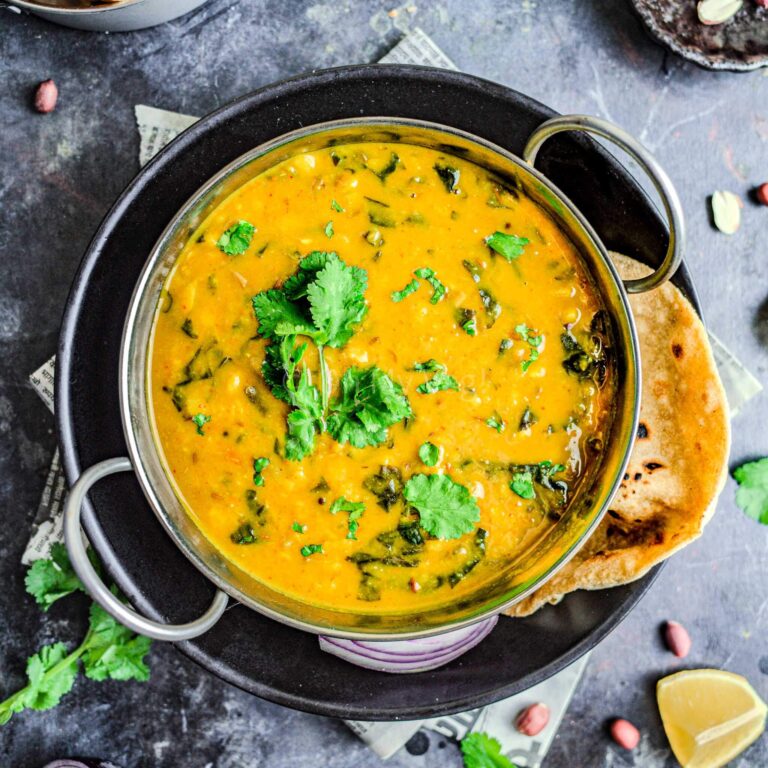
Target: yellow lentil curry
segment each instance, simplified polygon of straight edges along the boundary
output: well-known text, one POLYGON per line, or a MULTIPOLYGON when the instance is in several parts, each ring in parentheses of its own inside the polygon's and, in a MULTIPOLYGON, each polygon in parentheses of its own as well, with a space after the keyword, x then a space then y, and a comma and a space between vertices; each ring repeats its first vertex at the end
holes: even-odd
POLYGON ((167 280, 157 312, 150 355, 151 404, 157 437, 176 492, 203 533, 226 558, 269 586, 315 605, 380 613, 418 610, 453 600, 488 579, 535 544, 560 519, 582 482, 594 472, 611 423, 612 373, 607 315, 573 245, 544 211, 523 194, 472 163, 427 147, 367 142, 296 154, 251 180, 222 202, 190 238, 167 280))

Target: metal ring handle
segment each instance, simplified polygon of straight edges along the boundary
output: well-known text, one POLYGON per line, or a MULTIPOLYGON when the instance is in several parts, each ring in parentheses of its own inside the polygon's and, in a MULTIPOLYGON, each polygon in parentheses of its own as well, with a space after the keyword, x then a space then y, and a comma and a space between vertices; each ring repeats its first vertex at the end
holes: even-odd
POLYGON ((83 500, 92 486, 101 479, 112 474, 132 470, 132 464, 128 458, 112 458, 96 464, 85 471, 70 490, 64 509, 64 532, 66 545, 72 565, 91 597, 116 620, 137 633, 157 640, 177 642, 194 638, 210 630, 223 614, 228 602, 228 595, 218 590, 210 607, 201 617, 189 623, 174 625, 157 622, 140 615, 124 604, 106 587, 89 560, 82 536, 80 520, 83 500))
POLYGON ((651 179, 662 201, 669 224, 669 244, 663 261, 655 271, 638 279, 622 281, 628 293, 639 293, 654 289, 672 276, 682 260, 685 232, 684 216, 681 203, 673 183, 653 155, 634 137, 614 124, 599 118, 585 115, 563 115, 546 121, 536 128, 529 138, 523 153, 523 160, 533 166, 539 150, 544 141, 556 134, 565 131, 581 131, 598 135, 620 147, 639 164, 651 179))

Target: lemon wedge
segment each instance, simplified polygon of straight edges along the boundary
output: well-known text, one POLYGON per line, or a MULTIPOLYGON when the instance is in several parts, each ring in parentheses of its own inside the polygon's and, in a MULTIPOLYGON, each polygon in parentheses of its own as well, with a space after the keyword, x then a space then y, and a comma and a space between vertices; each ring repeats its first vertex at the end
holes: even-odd
POLYGON ((768 709, 746 679, 739 675, 715 669, 700 669, 682 671, 659 680, 657 684, 657 701, 664 728, 673 752, 683 768, 720 768, 742 752, 763 733, 768 709))

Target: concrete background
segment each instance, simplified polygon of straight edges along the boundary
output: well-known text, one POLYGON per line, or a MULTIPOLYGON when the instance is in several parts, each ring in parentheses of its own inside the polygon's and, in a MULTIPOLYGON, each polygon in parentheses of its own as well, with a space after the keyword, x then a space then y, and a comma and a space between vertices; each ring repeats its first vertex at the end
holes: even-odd
MULTIPOLYGON (((402 8, 394 19, 387 15, 398 3, 378 0, 286 0, 212 0, 196 13, 152 30, 122 35, 90 34, 64 29, 0 7, 0 251, 4 265, 0 282, 0 491, 3 522, 0 538, 0 695, 12 692, 22 683, 25 658, 43 643, 79 638, 86 601, 71 597, 43 616, 24 593, 21 556, 55 444, 52 419, 27 383, 27 375, 54 352, 62 308, 77 264, 103 213, 138 169, 133 107, 139 102, 199 116, 254 87, 309 69, 379 59, 413 24, 422 27, 463 70, 508 84, 564 112, 588 112, 619 122, 655 152, 678 185, 689 218, 688 262, 701 296, 709 327, 766 383, 768 379, 768 277, 766 267, 767 209, 746 201, 742 229, 730 239, 710 227, 706 199, 716 189, 729 189, 747 198, 749 188, 768 179, 768 70, 747 74, 709 73, 667 53, 650 41, 625 2, 530 0, 414 0, 415 13, 402 8), (62 92, 56 113, 39 117, 29 108, 35 83, 50 76, 62 92)), ((666 617, 689 626, 695 645, 685 666, 719 666, 747 675, 765 699, 768 695, 768 530, 743 516, 734 504, 731 480, 705 536, 673 559, 639 607, 596 651, 545 765, 549 768, 673 766, 652 696, 656 678, 681 666, 661 645, 658 628, 666 617), (631 755, 611 745, 604 732, 608 719, 627 716, 644 731, 640 748, 631 755)), ((34 768, 63 755, 100 755, 129 768, 169 767, 370 768, 382 765, 341 723, 286 710, 241 693, 212 677, 167 647, 156 647, 151 655, 152 679, 148 684, 80 681, 59 707, 47 713, 26 713, 0 729, 0 766, 34 768)), ((768 453, 765 393, 734 420, 733 463, 768 453)), ((417 738, 387 764, 393 768, 452 768, 461 764, 456 746, 434 736, 417 738)), ((766 737, 733 764, 740 768, 768 765, 766 737)))

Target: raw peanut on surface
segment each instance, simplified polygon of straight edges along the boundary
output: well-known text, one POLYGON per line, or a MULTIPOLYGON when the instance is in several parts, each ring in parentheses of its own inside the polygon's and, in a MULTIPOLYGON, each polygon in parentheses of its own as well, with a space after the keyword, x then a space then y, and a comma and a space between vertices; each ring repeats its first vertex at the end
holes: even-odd
POLYGON ((697 13, 700 22, 706 25, 718 25, 727 21, 735 15, 741 8, 743 4, 743 0, 699 0, 697 7, 697 13))
POLYGON ((34 107, 36 111, 43 114, 52 112, 55 108, 58 96, 58 89, 52 78, 39 83, 36 89, 34 99, 34 107))
POLYGON ((537 703, 528 707, 521 711, 516 720, 515 725, 518 731, 523 734, 529 736, 534 736, 541 732, 546 726, 549 721, 550 713, 549 708, 544 703, 537 703))
MULTIPOLYGON (((768 182, 762 184, 757 188, 755 193, 758 201, 763 205, 768 206, 768 182)), ((766 6, 764 7, 768 7, 768 0, 765 0, 766 6)))
POLYGON ((680 623, 673 621, 667 621, 664 628, 664 636, 667 647, 673 654, 679 658, 683 658, 687 656, 691 647, 691 639, 687 630, 680 623))
POLYGON ((640 735, 639 731, 633 724, 626 720, 620 718, 615 720, 611 724, 610 731, 611 736, 617 745, 627 750, 632 750, 636 748, 640 740, 640 735))

